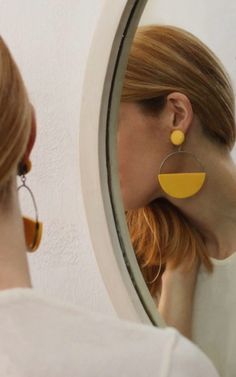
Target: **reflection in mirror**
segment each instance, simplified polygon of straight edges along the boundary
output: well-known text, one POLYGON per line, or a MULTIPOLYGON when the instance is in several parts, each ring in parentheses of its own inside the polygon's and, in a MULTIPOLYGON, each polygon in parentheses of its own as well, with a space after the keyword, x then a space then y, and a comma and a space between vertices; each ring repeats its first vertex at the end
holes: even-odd
POLYGON ((193 34, 181 28, 170 26, 151 25, 138 28, 131 47, 123 85, 118 125, 118 156, 120 185, 128 228, 136 257, 145 281, 158 311, 164 319, 167 325, 176 327, 179 331, 199 345, 211 358, 223 376, 233 376, 236 366, 233 355, 236 344, 230 335, 236 313, 236 304, 234 291, 236 284, 236 232, 236 169, 231 152, 235 142, 234 96, 231 80, 222 63, 212 50, 193 34))

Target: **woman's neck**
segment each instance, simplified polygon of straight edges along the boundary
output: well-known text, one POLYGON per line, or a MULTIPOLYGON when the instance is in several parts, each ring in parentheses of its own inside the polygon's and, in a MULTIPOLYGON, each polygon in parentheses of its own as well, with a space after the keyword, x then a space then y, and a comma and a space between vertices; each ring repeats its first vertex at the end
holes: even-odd
POLYGON ((19 207, 16 189, 11 200, 11 209, 5 210, 4 211, 0 209, 0 290, 18 287, 31 287, 31 283, 26 253, 23 224, 19 207))
POLYGON ((202 161, 205 166, 207 175, 206 181, 201 191, 194 196, 190 198, 180 200, 174 199, 168 199, 183 212, 200 231, 204 238, 209 255, 218 259, 224 259, 236 251, 236 167, 232 159, 229 155, 221 156, 217 155, 206 156, 207 166, 204 163, 204 156, 201 157, 202 161))

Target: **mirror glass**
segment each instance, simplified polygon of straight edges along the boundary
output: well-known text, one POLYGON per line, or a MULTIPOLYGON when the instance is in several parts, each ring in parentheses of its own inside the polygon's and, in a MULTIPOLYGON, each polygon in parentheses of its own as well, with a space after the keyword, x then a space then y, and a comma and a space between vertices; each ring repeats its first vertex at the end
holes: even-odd
POLYGON ((110 190, 118 232, 128 270, 141 301, 153 324, 159 326, 166 325, 176 327, 180 332, 198 345, 213 361, 222 376, 233 376, 236 366, 233 355, 235 342, 232 331, 236 308, 235 290, 236 250, 236 192, 234 95, 236 74, 234 47, 236 4, 232 1, 199 1, 197 5, 194 1, 184 0, 174 2, 170 0, 160 1, 148 0, 137 33, 132 41, 127 65, 124 59, 120 70, 124 76, 121 91, 121 101, 117 117, 117 126, 108 130, 108 155, 110 170, 110 190))

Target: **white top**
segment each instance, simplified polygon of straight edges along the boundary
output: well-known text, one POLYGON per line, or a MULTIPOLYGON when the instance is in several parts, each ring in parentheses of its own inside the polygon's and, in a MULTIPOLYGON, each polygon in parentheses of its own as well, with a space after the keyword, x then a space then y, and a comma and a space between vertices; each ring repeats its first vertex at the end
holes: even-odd
POLYGON ((193 340, 213 361, 220 373, 222 377, 236 377, 236 358, 235 354, 236 350, 236 252, 229 257, 223 260, 218 260, 211 257, 214 267, 214 271, 210 275, 202 266, 200 269, 197 282, 195 294, 195 299, 193 311, 193 340))
POLYGON ((166 377, 216 377, 217 375, 211 363, 202 352, 182 337, 173 329, 158 329, 151 326, 134 324, 92 313, 42 297, 29 288, 16 288, 0 292, 0 377, 124 377, 147 377, 151 376, 166 377))

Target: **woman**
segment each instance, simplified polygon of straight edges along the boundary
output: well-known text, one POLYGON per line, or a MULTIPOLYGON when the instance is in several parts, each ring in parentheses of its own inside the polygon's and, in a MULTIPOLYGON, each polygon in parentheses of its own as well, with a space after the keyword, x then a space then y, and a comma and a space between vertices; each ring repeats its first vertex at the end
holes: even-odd
POLYGON ((138 29, 129 56, 124 82, 120 111, 118 135, 118 153, 121 188, 128 225, 135 252, 145 280, 160 312, 168 325, 175 326, 186 336, 197 342, 216 362, 225 373, 227 360, 233 363, 234 358, 232 354, 235 344, 230 335, 236 314, 236 303, 234 299, 236 260, 236 167, 230 154, 235 141, 234 95, 229 78, 218 59, 204 44, 191 34, 178 28, 166 26, 146 26, 138 29), (224 318, 224 310, 229 314, 224 318))
POLYGON ((22 178, 22 186, 27 188, 25 175, 30 169, 29 157, 35 140, 36 129, 34 113, 30 103, 20 74, 2 38, 0 37, 0 192, 0 376, 8 377, 29 376, 42 377, 79 376, 84 377, 101 376, 134 376, 155 375, 158 367, 160 377, 188 376, 190 370, 194 370, 194 377, 199 377, 203 374, 213 377, 218 376, 211 364, 200 351, 172 330, 155 330, 147 326, 125 323, 98 315, 39 296, 32 290, 26 255, 26 250, 33 251, 38 247, 41 231, 41 224, 27 219, 22 220, 17 193, 16 180, 17 172, 22 178), (136 359, 141 353, 143 358, 136 359), (25 227, 24 235, 23 223, 25 227))

